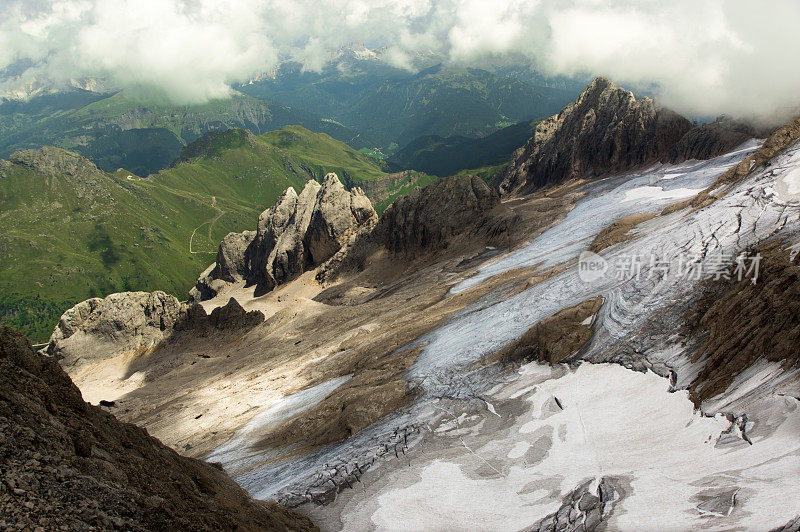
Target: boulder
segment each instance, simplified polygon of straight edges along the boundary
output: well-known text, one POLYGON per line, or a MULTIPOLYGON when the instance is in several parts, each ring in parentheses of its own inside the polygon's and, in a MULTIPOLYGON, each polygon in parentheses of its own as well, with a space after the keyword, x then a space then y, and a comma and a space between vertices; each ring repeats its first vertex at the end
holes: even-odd
POLYGON ((538 125, 532 138, 521 148, 515 152, 510 164, 494 178, 493 183, 502 194, 525 193, 545 186, 558 184, 573 178, 590 178, 626 170, 661 160, 692 127, 691 122, 673 111, 660 107, 650 98, 637 99, 632 92, 622 89, 603 77, 594 80, 575 101, 566 106, 558 115, 548 118, 538 125))
POLYGON ((168 337, 181 313, 181 305, 177 298, 160 291, 150 293, 144 292, 129 292, 112 294, 103 299, 93 298, 77 304, 63 314, 50 339, 46 353, 58 358, 65 367, 81 366, 127 352, 153 347, 168 337))

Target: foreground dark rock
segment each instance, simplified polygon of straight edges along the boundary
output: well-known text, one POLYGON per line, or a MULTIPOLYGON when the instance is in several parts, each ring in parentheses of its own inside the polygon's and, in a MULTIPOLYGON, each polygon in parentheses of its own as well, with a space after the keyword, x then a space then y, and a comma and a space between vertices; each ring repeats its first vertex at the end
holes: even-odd
POLYGON ((256 285, 261 293, 272 290, 278 285, 294 280, 305 272, 322 264, 339 252, 356 233, 371 229, 377 221, 377 216, 368 198, 360 189, 346 190, 335 174, 329 172, 321 185, 315 181, 308 181, 299 196, 292 187, 287 189, 274 206, 260 214, 256 231, 227 235, 220 246, 216 263, 199 278, 196 286, 190 293, 190 300, 199 301, 214 297, 227 283, 245 280, 248 285, 256 285))
POLYGON ((221 470, 203 462, 181 456, 150 436, 144 429, 119 421, 112 415, 83 401, 80 392, 54 359, 36 353, 25 336, 7 326, 0 326, 0 498, 0 529, 85 530, 312 530, 314 525, 308 519, 273 503, 255 501, 221 470))
POLYGON ((633 93, 620 88, 605 78, 596 78, 583 92, 578 99, 567 106, 558 115, 548 118, 537 126, 534 137, 515 153, 511 163, 493 181, 502 194, 530 192, 541 187, 560 183, 573 178, 595 177, 626 170, 663 159, 692 127, 692 123, 675 112, 660 107, 650 98, 636 99, 633 93))

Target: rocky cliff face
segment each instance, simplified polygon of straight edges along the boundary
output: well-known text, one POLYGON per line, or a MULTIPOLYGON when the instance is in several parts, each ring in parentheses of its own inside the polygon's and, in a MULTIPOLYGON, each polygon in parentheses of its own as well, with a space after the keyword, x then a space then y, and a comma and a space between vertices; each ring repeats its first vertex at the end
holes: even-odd
POLYGON ((731 151, 749 139, 757 136, 761 133, 746 125, 735 122, 724 117, 720 117, 715 122, 694 127, 684 135, 672 149, 667 160, 672 163, 679 163, 692 159, 703 160, 710 159, 731 151))
POLYGON ((547 185, 556 184, 573 178, 601 176, 609 173, 622 171, 662 159, 692 127, 691 122, 670 110, 662 108, 649 98, 636 99, 632 92, 622 89, 605 78, 596 78, 583 92, 578 99, 567 106, 557 115, 545 120, 537 126, 534 136, 514 154, 511 164, 496 177, 494 183, 501 193, 528 192, 547 185))
POLYGON ((80 392, 55 360, 36 353, 24 335, 6 326, 0 326, 0 529, 30 530, 313 530, 313 526, 308 519, 273 503, 255 501, 219 468, 178 454, 134 425, 119 422, 114 416, 83 401, 80 392))
POLYGON ((389 206, 379 221, 376 232, 386 248, 393 253, 413 256, 425 250, 445 245, 450 237, 467 228, 481 216, 499 204, 499 196, 493 191, 477 176, 462 178, 455 177, 439 179, 424 188, 417 188, 408 195, 400 197, 389 206))
POLYGON ((212 298, 227 283, 245 280, 250 285, 257 284, 259 292, 268 292, 276 286, 297 278, 304 272, 323 264, 337 253, 355 233, 370 230, 378 220, 370 201, 360 189, 346 190, 335 174, 329 172, 321 184, 309 180, 299 195, 293 188, 287 189, 274 205, 260 215, 256 231, 227 235, 220 245, 216 264, 201 276, 196 286, 190 293, 190 299, 196 301, 212 298))

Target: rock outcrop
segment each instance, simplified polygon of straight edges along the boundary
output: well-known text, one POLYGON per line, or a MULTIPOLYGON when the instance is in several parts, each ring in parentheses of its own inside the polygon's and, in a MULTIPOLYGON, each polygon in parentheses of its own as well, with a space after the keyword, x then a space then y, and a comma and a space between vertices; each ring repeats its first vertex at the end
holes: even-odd
POLYGON ((77 304, 63 314, 50 339, 46 353, 59 359, 65 367, 70 368, 81 366, 122 353, 150 348, 167 338, 181 315, 181 305, 177 298, 160 291, 150 293, 144 292, 129 292, 112 294, 103 299, 93 298, 77 304))
POLYGON ((202 306, 196 303, 180 303, 174 296, 158 291, 153 293, 139 292, 128 292, 112 294, 103 299, 93 298, 78 304, 64 313, 50 338, 46 353, 59 360, 64 368, 74 376, 87 366, 126 353, 142 354, 167 340, 177 331, 191 331, 193 335, 205 336, 216 330, 237 330, 253 328, 265 320, 263 313, 257 310, 247 311, 232 297, 226 305, 214 308, 209 315, 202 306))
POLYGON ((319 269, 316 279, 321 282, 332 281, 347 271, 353 273, 363 270, 373 255, 382 250, 389 251, 389 257, 413 260, 426 254, 444 250, 460 235, 466 235, 485 244, 506 245, 502 239, 517 221, 517 215, 500 203, 499 195, 477 176, 438 178, 427 186, 415 189, 407 195, 399 197, 389 206, 371 231, 362 231, 353 235, 347 245, 319 269))
POLYGON ((697 315, 689 324, 707 333, 707 337, 693 357, 693 362, 702 363, 702 368, 689 388, 693 399, 698 403, 722 393, 734 382, 735 377, 761 360, 779 362, 788 370, 800 367, 800 256, 779 240, 770 240, 759 245, 755 250, 760 256, 757 284, 752 279, 708 281, 710 290, 697 310, 697 315))
POLYGON ((274 205, 260 215, 256 231, 227 235, 219 247, 216 264, 204 273, 190 293, 190 300, 199 301, 214 297, 226 283, 245 280, 248 285, 256 285, 261 293, 272 290, 275 286, 294 280, 303 273, 328 261, 348 243, 354 234, 372 229, 377 221, 377 216, 367 196, 358 187, 348 192, 334 173, 328 173, 321 184, 311 180, 298 195, 293 188, 287 189, 274 205))
POLYGON ((181 456, 135 425, 120 422, 111 414, 84 402, 78 389, 54 359, 36 353, 25 336, 7 326, 0 326, 0 530, 314 530, 314 526, 307 518, 273 503, 255 501, 219 468, 201 461, 181 456))
POLYGON ((660 107, 650 98, 638 99, 630 92, 620 88, 605 78, 596 78, 582 93, 577 100, 568 105, 557 115, 546 119, 537 126, 534 136, 514 154, 512 161, 492 182, 502 194, 531 191, 549 185, 557 184, 573 178, 595 177, 622 171, 659 160, 670 154, 672 149, 692 127, 692 123, 674 112, 660 107))
POLYGON ((549 515, 530 529, 535 532, 567 532, 590 531, 602 529, 605 522, 611 515, 615 506, 625 495, 625 480, 613 477, 602 477, 595 485, 595 480, 588 480, 573 490, 563 501, 559 510, 549 515))
POLYGON ((667 159, 670 163, 680 163, 691 159, 704 160, 713 158, 729 152, 749 139, 757 136, 757 132, 751 128, 723 117, 719 117, 715 122, 696 126, 687 132, 672 149, 667 159))
POLYGON ((57 177, 65 175, 70 176, 80 176, 93 175, 102 173, 91 161, 75 153, 59 148, 46 146, 38 149, 23 150, 12 153, 9 157, 9 161, 48 176, 57 177))
POLYGON ((438 179, 425 187, 416 189, 407 195, 398 198, 387 208, 374 231, 391 253, 412 256, 426 250, 446 245, 450 237, 464 230, 500 203, 499 195, 477 176, 453 177, 438 179))
POLYGON ((214 308, 209 315, 199 303, 183 305, 181 316, 173 328, 177 331, 190 331, 196 335, 203 336, 211 329, 225 330, 250 329, 266 320, 264 315, 260 310, 246 311, 235 298, 230 298, 226 305, 214 308))

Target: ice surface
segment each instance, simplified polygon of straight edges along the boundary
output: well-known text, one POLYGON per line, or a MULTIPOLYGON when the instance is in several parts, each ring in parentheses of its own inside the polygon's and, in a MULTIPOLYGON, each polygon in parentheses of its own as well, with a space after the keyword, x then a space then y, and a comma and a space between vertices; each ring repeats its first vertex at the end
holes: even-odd
MULTIPOLYGON (((482 436, 478 431, 461 438, 472 451, 454 458, 445 454, 389 474, 379 492, 371 495, 379 505, 346 504, 342 507, 344 530, 381 529, 520 530, 558 508, 560 500, 549 495, 551 489, 564 494, 588 479, 609 476, 627 479, 631 487, 612 515, 608 528, 628 530, 685 530, 703 528, 768 529, 789 521, 798 508, 769 501, 800 499, 800 437, 800 408, 787 410, 776 433, 766 440, 724 449, 714 444, 730 424, 723 416, 705 417, 694 409, 687 392, 667 393, 668 381, 652 373, 633 372, 617 365, 585 363, 562 376, 560 371, 539 366, 535 372, 549 371, 553 374, 520 398, 529 406, 509 429, 482 436), (702 493, 739 490, 746 491, 748 497, 740 496, 730 514, 709 515, 699 507, 702 493), (480 459, 488 461, 504 475, 476 475, 480 459), (557 396, 565 409, 554 411, 547 406, 557 396)), ((490 400, 503 403, 526 385, 526 366, 520 379, 490 400)))
POLYGON ((622 201, 626 202, 645 199, 648 200, 657 200, 668 199, 672 200, 688 198, 698 193, 703 189, 696 189, 682 188, 666 190, 659 186, 643 186, 627 191, 622 201))
POLYGON ((800 168, 796 168, 787 173, 784 179, 788 186, 788 190, 790 194, 800 194, 800 168))
POLYGON ((658 165, 645 170, 603 180, 587 185, 587 197, 580 201, 561 223, 545 232, 524 248, 480 270, 473 276, 453 287, 452 294, 477 285, 490 277, 516 267, 527 267, 542 263, 542 268, 548 268, 577 256, 601 230, 620 218, 636 214, 656 212, 678 198, 683 198, 710 185, 722 172, 758 147, 758 141, 749 141, 733 152, 711 160, 700 162, 694 161, 676 165, 658 165), (659 194, 648 194, 641 191, 659 189, 659 194), (665 181, 665 174, 669 176, 665 181))

